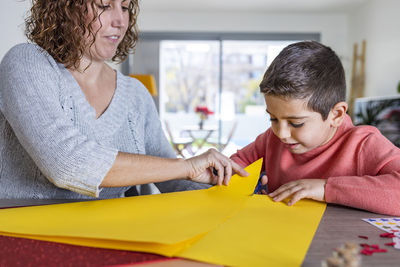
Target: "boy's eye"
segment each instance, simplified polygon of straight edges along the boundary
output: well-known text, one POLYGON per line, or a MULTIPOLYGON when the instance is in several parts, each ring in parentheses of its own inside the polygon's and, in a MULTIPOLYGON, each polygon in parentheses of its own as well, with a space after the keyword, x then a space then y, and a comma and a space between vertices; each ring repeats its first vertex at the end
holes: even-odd
POLYGON ((295 128, 299 128, 303 126, 305 124, 303 123, 297 123, 299 124, 294 123, 290 123, 291 126, 295 128))
POLYGON ((129 7, 127 6, 122 6, 122 10, 125 11, 129 11, 129 7))
MULTIPOLYGON (((297 123, 289 122, 290 125, 295 128, 299 128, 303 126, 305 124, 303 123, 297 123)), ((274 123, 278 122, 278 120, 279 119, 275 118, 270 117, 270 121, 274 123)))

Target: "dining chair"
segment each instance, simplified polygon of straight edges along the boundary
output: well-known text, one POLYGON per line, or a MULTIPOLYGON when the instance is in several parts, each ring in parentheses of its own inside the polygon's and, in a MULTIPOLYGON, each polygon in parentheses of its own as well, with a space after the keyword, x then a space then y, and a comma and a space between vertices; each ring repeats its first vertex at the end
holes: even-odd
POLYGON ((236 129, 238 122, 236 118, 233 122, 232 126, 227 136, 222 138, 220 143, 218 139, 219 138, 210 138, 208 141, 207 139, 207 143, 213 146, 219 150, 221 152, 224 150, 231 140, 236 129))
POLYGON ((194 154, 191 148, 191 146, 193 143, 194 139, 190 137, 178 137, 174 136, 170 127, 169 123, 166 119, 164 122, 165 128, 166 131, 171 144, 174 149, 178 155, 183 157, 184 158, 185 158, 184 151, 186 150, 190 155, 194 154))

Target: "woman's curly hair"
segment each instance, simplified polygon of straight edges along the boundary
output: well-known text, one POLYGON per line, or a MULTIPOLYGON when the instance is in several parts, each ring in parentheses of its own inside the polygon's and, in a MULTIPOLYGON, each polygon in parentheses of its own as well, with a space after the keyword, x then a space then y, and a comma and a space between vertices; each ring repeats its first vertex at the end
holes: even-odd
MULTIPOLYGON (((93 32, 92 25, 98 18, 95 6, 95 0, 32 0, 32 7, 30 11, 30 16, 26 18, 25 22, 26 26, 25 33, 28 39, 47 51, 57 62, 64 64, 66 68, 79 69, 80 60, 87 48, 84 36, 89 35, 91 42, 89 46, 94 45, 96 32, 93 32), (87 16, 88 12, 87 3, 90 3, 94 14, 93 19, 87 24, 87 16)), ((112 60, 120 63, 125 60, 129 53, 134 51, 138 39, 137 18, 139 10, 138 4, 138 0, 129 0, 129 24, 125 35, 118 47, 115 55, 113 56, 112 60)))

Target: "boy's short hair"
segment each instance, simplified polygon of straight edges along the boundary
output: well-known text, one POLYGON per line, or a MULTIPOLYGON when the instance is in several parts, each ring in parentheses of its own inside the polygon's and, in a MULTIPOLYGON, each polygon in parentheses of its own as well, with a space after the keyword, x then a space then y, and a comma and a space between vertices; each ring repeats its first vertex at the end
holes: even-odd
POLYGON ((339 102, 345 101, 346 97, 346 86, 344 70, 340 60, 334 51, 330 48, 314 41, 303 41, 286 46, 273 61, 266 71, 260 86, 260 91, 266 95, 281 96, 287 98, 304 99, 308 100, 307 107, 321 114, 323 119, 326 120, 331 109, 339 102))

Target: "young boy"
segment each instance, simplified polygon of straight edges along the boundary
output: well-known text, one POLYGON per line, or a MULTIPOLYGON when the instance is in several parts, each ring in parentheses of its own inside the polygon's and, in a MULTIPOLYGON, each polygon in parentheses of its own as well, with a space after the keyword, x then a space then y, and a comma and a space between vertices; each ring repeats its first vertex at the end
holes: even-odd
POLYGON ((301 199, 307 198, 359 208, 378 213, 400 216, 400 151, 375 128, 370 126, 354 126, 347 113, 345 76, 341 62, 333 50, 317 42, 300 42, 288 46, 280 53, 268 68, 260 85, 260 90, 264 95, 266 103, 266 110, 270 116, 271 128, 257 137, 255 141, 232 155, 231 159, 245 167, 259 158, 264 158, 263 169, 267 175, 262 177, 262 185, 268 184, 269 195, 275 201, 282 201, 290 196, 289 206, 301 199))

